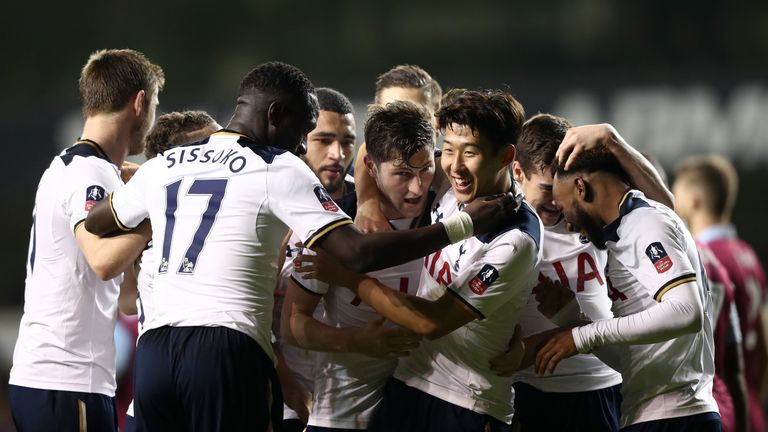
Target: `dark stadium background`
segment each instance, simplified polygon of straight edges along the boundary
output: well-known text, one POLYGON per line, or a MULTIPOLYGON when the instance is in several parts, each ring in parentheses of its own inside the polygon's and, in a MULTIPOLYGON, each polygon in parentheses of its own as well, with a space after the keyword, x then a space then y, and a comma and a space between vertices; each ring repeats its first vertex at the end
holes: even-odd
MULTIPOLYGON (((333 86, 355 100, 359 128, 365 119, 365 104, 371 101, 375 76, 398 63, 416 63, 428 70, 445 87, 509 87, 531 114, 545 110, 569 116, 576 122, 612 121, 632 145, 655 154, 669 170, 685 155, 711 151, 726 155, 736 163, 741 177, 740 194, 734 217, 740 234, 754 245, 764 263, 768 263, 768 238, 766 229, 768 164, 768 2, 742 1, 617 2, 605 0, 562 0, 524 3, 507 1, 373 2, 333 1, 316 2, 246 1, 229 2, 165 1, 107 2, 90 0, 79 2, 5 2, 0 6, 2 51, 0 71, 0 125, 4 134, 1 190, 4 234, 0 258, 0 364, 10 361, 23 299, 25 264, 34 195, 39 177, 54 155, 78 136, 80 120, 77 81, 80 69, 93 49, 130 47, 142 51, 164 68, 168 83, 160 96, 160 112, 194 108, 207 110, 224 125, 229 117, 240 78, 259 62, 278 59, 300 66, 318 86, 333 86)), ((0 425, 5 414, 0 407, 0 425)))

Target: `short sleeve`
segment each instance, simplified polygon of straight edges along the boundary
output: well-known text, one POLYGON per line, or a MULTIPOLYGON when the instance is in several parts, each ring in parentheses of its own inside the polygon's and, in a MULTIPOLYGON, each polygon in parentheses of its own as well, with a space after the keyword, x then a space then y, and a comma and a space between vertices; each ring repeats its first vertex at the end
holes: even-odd
POLYGON ((346 215, 332 199, 313 172, 299 159, 292 155, 286 154, 276 158, 270 166, 267 181, 267 192, 269 207, 275 216, 292 229, 297 236, 302 239, 306 247, 310 247, 319 239, 340 226, 353 223, 351 219, 346 215))
MULTIPOLYGON (((148 218, 148 213, 146 197, 147 193, 146 189, 147 179, 150 175, 153 166, 158 158, 147 162, 138 169, 128 183, 114 191, 109 197, 111 210, 116 223, 120 229, 127 231, 132 229, 139 225, 144 219, 148 218)), ((172 193, 168 196, 174 196, 172 193)))
POLYGON ((450 286, 449 290, 460 297, 463 302, 469 306, 482 319, 492 314, 499 308, 514 298, 518 298, 523 305, 530 296, 533 287, 532 276, 535 272, 538 252, 536 244, 532 238, 519 230, 515 230, 494 241, 484 254, 471 262, 463 269, 456 281, 456 286, 450 286))
POLYGON ((73 231, 80 223, 84 221, 92 208, 100 201, 107 198, 108 194, 121 184, 118 174, 111 166, 103 166, 83 161, 83 167, 79 164, 68 171, 67 175, 72 177, 72 186, 64 203, 66 213, 69 217, 70 227, 73 231))
POLYGON ((633 249, 636 257, 634 263, 624 262, 627 267, 637 280, 645 286, 656 301, 660 301, 665 293, 679 285, 697 280, 697 275, 687 251, 687 247, 684 235, 669 216, 648 211, 637 215, 642 224, 627 232, 627 238, 622 238, 624 244, 633 249))

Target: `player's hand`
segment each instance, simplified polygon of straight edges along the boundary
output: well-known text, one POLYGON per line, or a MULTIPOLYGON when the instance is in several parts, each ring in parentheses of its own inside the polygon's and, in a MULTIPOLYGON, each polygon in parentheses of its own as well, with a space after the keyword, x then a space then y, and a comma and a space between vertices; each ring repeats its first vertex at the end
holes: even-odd
POLYGON ((300 419, 306 424, 311 411, 312 403, 312 393, 300 385, 294 380, 284 380, 280 379, 283 394, 283 398, 286 405, 297 413, 300 419))
POLYGON ((522 337, 522 331, 519 325, 516 325, 514 333, 509 343, 508 349, 502 354, 490 360, 490 369, 495 372, 500 376, 509 377, 513 375, 520 367, 526 354, 526 346, 523 342, 522 337))
POLYGON ((558 281, 554 281, 546 277, 540 277, 538 285, 532 290, 538 304, 537 308, 546 318, 551 318, 565 306, 573 300, 575 295, 571 290, 565 287, 558 281))
POLYGON ((377 200, 369 200, 359 203, 354 223, 358 230, 364 233, 388 231, 392 230, 389 222, 381 210, 377 200))
POLYGON ((570 128, 567 132, 556 153, 556 161, 567 170, 580 153, 600 147, 612 145, 622 139, 614 127, 609 124, 598 124, 596 125, 588 125, 570 128))
POLYGON ((401 327, 392 328, 384 327, 385 318, 383 317, 368 324, 364 327, 358 329, 353 339, 353 347, 354 351, 373 357, 380 358, 391 358, 408 356, 411 350, 419 346, 421 336, 411 331, 401 327))
POLYGON ((125 184, 131 179, 141 165, 128 161, 124 161, 121 167, 120 172, 121 178, 125 184))
POLYGON ((503 194, 477 198, 464 208, 464 211, 471 216, 473 222, 474 234, 480 234, 494 231, 509 223, 509 221, 515 214, 518 207, 519 203, 511 193, 503 194))
MULTIPOLYGON (((353 288, 365 276, 345 267, 336 260, 323 251, 321 247, 316 250, 311 252, 306 249, 294 259, 294 269, 297 273, 301 273, 303 279, 317 279, 332 285, 353 288)), ((304 248, 303 243, 295 243, 296 248, 304 248)))
POLYGON ((542 375, 548 370, 550 374, 554 373, 559 361, 577 354, 577 351, 570 327, 569 329, 561 329, 551 337, 537 353, 535 364, 536 373, 542 375))

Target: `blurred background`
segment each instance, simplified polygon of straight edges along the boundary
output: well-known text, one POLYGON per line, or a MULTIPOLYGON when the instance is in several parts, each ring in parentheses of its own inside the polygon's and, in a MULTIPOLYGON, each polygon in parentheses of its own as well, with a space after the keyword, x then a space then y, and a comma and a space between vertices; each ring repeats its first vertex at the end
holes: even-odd
POLYGON ((317 86, 330 86, 348 95, 355 103, 359 130, 364 122, 366 105, 372 101, 375 77, 398 63, 420 64, 446 88, 509 87, 530 114, 544 111, 566 116, 574 123, 612 122, 629 143, 656 156, 668 170, 686 155, 713 151, 731 159, 739 170, 741 186, 734 217, 739 233, 754 246, 764 263, 768 263, 768 231, 763 223, 768 207, 764 188, 768 178, 768 1, 658 1, 558 0, 526 3, 506 1, 376 2, 349 1, 293 2, 270 0, 223 2, 134 1, 126 2, 88 0, 79 2, 4 2, 0 5, 2 53, 0 72, 0 121, 9 155, 2 173, 3 225, 7 228, 0 263, 0 364, 9 363, 23 302, 25 267, 34 195, 40 175, 57 153, 77 138, 82 124, 77 84, 80 69, 92 51, 103 48, 134 48, 164 68, 167 86, 160 96, 159 113, 187 109, 205 109, 224 125, 229 119, 240 79, 254 66, 267 60, 283 60, 302 68, 317 86))

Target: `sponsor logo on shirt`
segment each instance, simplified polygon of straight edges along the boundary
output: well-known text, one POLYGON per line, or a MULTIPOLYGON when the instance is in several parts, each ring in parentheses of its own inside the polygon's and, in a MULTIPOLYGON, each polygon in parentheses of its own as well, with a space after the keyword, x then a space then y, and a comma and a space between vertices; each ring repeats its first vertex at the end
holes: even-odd
POLYGON ((469 281, 469 286, 472 292, 478 295, 482 295, 487 289, 498 277, 498 271, 492 266, 488 264, 485 264, 477 275, 469 281))
POLYGON ((325 189, 324 187, 320 186, 316 186, 314 189, 314 193, 323 207, 327 211, 333 212, 337 212, 340 210, 336 204, 325 189))
POLYGON ((92 185, 86 188, 85 208, 84 206, 85 211, 90 211, 94 207, 96 203, 104 199, 105 195, 105 189, 98 185, 92 185))
POLYGON ((673 263, 671 259, 668 255, 663 247, 660 242, 653 242, 646 248, 645 252, 648 257, 655 267, 658 273, 663 273, 667 271, 672 267, 673 263))

